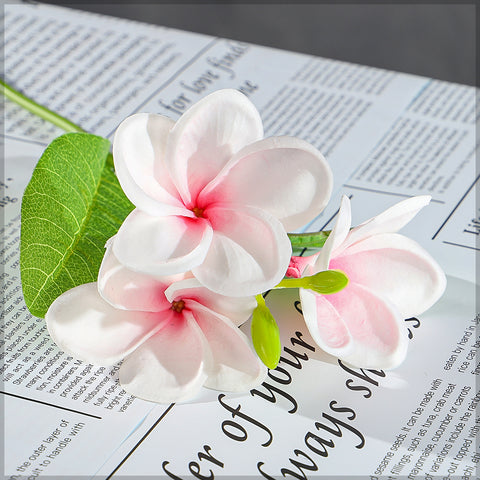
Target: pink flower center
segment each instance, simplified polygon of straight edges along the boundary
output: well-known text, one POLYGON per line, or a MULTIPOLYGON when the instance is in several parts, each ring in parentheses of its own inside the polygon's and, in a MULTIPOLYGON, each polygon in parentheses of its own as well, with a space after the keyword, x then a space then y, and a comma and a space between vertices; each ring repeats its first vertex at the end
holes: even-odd
POLYGON ((171 309, 178 313, 181 313, 185 306, 185 302, 182 300, 178 300, 180 301, 173 301, 172 304, 171 309))

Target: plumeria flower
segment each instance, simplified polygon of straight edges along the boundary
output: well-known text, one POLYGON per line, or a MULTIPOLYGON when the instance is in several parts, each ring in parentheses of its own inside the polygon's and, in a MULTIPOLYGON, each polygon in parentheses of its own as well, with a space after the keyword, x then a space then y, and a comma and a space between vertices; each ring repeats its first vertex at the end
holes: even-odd
POLYGON ((351 230, 351 217, 350 200, 343 196, 336 224, 320 252, 310 257, 293 257, 287 273, 293 277, 305 276, 329 269, 344 271, 350 281, 341 292, 330 295, 319 295, 307 289, 300 289, 301 304, 306 324, 313 339, 325 351, 355 366, 365 368, 392 368, 401 363, 405 356, 408 342, 404 319, 419 315, 432 306, 441 297, 446 285, 445 275, 434 259, 414 241, 396 232, 412 219, 430 200, 430 196, 419 196, 404 200, 351 230))
POLYGON ((164 116, 143 113, 130 116, 118 127, 113 144, 113 151, 116 173, 126 195, 137 208, 129 215, 119 230, 113 245, 113 251, 120 262, 132 270, 153 275, 170 275, 191 270, 196 278, 211 290, 224 295, 243 296, 258 294, 274 286, 283 278, 291 257, 291 245, 285 232, 298 229, 319 214, 329 199, 332 186, 331 170, 321 154, 308 143, 294 137, 273 137, 263 139, 263 128, 259 114, 247 97, 235 90, 220 90, 209 95, 193 106, 176 122, 164 116))
POLYGON ((53 339, 62 350, 79 359, 98 365, 112 365, 124 359, 119 371, 119 381, 127 392, 145 400, 163 403, 192 399, 203 386, 225 391, 246 391, 261 384, 266 374, 266 369, 250 346, 246 336, 236 327, 248 319, 256 305, 255 297, 227 297, 216 294, 208 290, 189 274, 180 274, 168 277, 158 278, 130 271, 116 259, 109 245, 100 269, 98 282, 81 285, 64 293, 53 302, 45 317, 48 329, 53 339))

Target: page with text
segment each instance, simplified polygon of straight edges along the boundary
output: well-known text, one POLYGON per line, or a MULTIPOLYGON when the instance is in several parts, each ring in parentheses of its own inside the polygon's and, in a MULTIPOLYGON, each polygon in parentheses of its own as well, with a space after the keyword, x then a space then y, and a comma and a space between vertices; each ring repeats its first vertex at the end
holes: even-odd
MULTIPOLYGON (((475 383, 480 370, 476 353, 479 346, 475 275, 480 219, 474 193, 477 187, 475 122, 477 90, 472 87, 187 32, 46 5, 14 4, 4 7, 5 80, 20 91, 88 131, 112 140, 118 123, 135 112, 163 113, 175 120, 199 99, 220 88, 235 88, 247 95, 261 113, 266 136, 291 135, 305 139, 321 151, 334 171, 334 190, 328 208, 303 229, 313 232, 333 227, 342 194, 351 197, 354 226, 407 197, 429 193, 433 200, 402 232, 427 248, 448 275, 445 297, 420 317, 405 319, 405 333, 410 338, 407 360, 393 371, 355 369, 322 352, 310 337, 302 316, 297 294, 270 293, 266 300, 280 325, 283 349, 279 365, 261 386, 242 396, 204 389, 194 402, 160 406, 134 398, 122 389, 117 378, 118 365, 107 368, 78 361, 59 350, 48 335, 44 320, 31 316, 23 301, 19 268, 20 212, 22 194, 37 162, 48 143, 64 132, 6 100, 4 118, 5 170, 2 185, 2 356, 1 371, 5 424, 5 476, 11 480, 71 475, 101 478, 153 476, 157 478, 332 478, 474 478, 480 458, 475 441, 480 426, 475 412, 480 396, 475 383)), ((249 323, 241 328, 249 335, 249 323)))

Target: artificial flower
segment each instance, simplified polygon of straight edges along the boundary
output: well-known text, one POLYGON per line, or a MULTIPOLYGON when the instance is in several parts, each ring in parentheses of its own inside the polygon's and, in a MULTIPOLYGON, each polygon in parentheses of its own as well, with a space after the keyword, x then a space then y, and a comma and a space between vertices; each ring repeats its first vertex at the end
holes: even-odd
POLYGON ((351 230, 351 217, 350 200, 343 196, 336 224, 320 252, 309 257, 293 257, 287 273, 294 277, 310 275, 329 269, 341 270, 348 276, 349 284, 341 291, 331 295, 320 295, 306 289, 299 289, 304 319, 312 337, 323 350, 355 366, 365 368, 393 368, 402 362, 406 354, 408 340, 403 319, 419 315, 432 306, 441 297, 446 285, 445 275, 434 259, 414 241, 396 232, 412 219, 430 200, 430 196, 418 196, 403 201, 351 230))
POLYGON ((203 386, 226 391, 246 391, 259 385, 266 375, 266 369, 251 348, 246 336, 237 327, 248 319, 256 305, 255 298, 225 297, 209 291, 188 273, 161 278, 156 278, 131 271, 118 262, 111 250, 110 242, 99 272, 98 282, 81 285, 66 292, 56 299, 48 310, 45 319, 50 334, 59 347, 73 356, 93 364, 112 365, 123 359, 119 372, 120 383, 127 392, 145 400, 163 403, 187 400, 194 397, 203 386))
POLYGON ((284 276, 291 254, 291 245, 285 232, 298 229, 320 213, 328 201, 332 186, 331 170, 321 154, 308 143, 294 137, 273 137, 263 139, 263 128, 259 114, 247 97, 235 90, 221 90, 208 95, 193 106, 175 122, 164 116, 142 113, 128 117, 118 128, 112 145, 116 173, 126 195, 137 208, 129 215, 120 228, 113 244, 113 250, 118 260, 132 270, 153 275, 168 275, 189 271, 207 288, 223 295, 244 296, 257 294, 275 286, 284 276))

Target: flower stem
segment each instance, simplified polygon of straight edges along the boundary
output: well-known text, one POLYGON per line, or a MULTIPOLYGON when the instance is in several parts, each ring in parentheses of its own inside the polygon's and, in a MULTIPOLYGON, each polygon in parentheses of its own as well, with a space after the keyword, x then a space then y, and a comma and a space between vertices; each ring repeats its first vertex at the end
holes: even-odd
POLYGON ((16 90, 4 81, 0 79, 0 82, 4 96, 32 113, 45 120, 59 127, 67 132, 86 132, 82 128, 63 117, 30 99, 16 90))
POLYGON ((266 306, 266 304, 264 298, 262 294, 259 294, 255 296, 257 303, 257 305, 262 306, 266 306))
POLYGON ((324 244, 330 233, 330 231, 322 231, 320 232, 311 232, 298 234, 292 233, 288 233, 288 236, 293 247, 308 248, 320 248, 324 246, 324 244))
POLYGON ((285 278, 281 280, 279 284, 274 287, 275 289, 284 288, 302 288, 306 287, 307 283, 304 278, 285 278))
POLYGON ((284 278, 275 288, 302 288, 309 289, 320 294, 325 295, 337 293, 345 288, 348 284, 349 280, 345 273, 339 270, 326 270, 317 273, 317 274, 300 278, 284 278))

